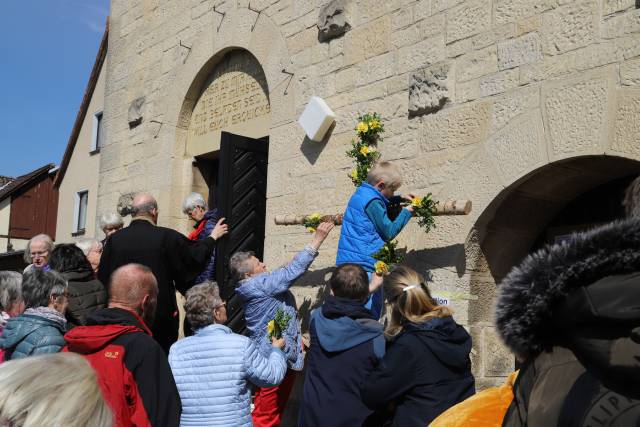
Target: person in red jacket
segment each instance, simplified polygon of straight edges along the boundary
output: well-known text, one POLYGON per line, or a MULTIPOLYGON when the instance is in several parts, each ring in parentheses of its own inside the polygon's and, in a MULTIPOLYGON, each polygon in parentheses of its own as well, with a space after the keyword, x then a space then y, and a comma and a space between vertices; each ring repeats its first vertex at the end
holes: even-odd
POLYGON ((86 357, 97 372, 102 391, 114 414, 117 426, 178 426, 181 414, 181 403, 175 382, 163 349, 152 337, 149 327, 153 322, 158 292, 157 282, 150 268, 137 264, 128 264, 117 269, 111 277, 109 288, 110 299, 108 307, 94 312, 87 317, 86 326, 76 327, 65 335, 67 345, 64 350, 78 353, 86 357))

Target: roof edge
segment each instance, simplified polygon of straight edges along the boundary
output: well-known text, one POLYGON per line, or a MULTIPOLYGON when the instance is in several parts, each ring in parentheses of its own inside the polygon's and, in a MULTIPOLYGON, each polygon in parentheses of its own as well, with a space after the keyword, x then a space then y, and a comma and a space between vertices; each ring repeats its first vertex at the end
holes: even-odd
POLYGON ((96 57, 82 101, 80 106, 70 135, 69 140, 58 171, 54 179, 54 187, 59 188, 63 179, 70 161, 91 100, 103 65, 106 58, 108 44, 109 24, 109 17, 107 17, 104 32, 96 57))
POLYGON ((30 183, 37 179, 41 176, 48 173, 56 167, 54 163, 50 163, 34 170, 26 174, 17 177, 0 191, 0 201, 2 201, 8 197, 12 195, 23 188, 30 183))

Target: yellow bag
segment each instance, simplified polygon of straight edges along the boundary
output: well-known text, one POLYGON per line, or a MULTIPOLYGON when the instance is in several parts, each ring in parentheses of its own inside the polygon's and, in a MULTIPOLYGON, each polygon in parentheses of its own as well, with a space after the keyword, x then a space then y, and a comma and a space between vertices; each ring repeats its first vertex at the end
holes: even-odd
POLYGON ((463 426, 486 427, 501 427, 505 415, 513 399, 513 386, 519 371, 516 371, 509 375, 505 383, 501 386, 487 389, 470 397, 462 402, 450 408, 435 419, 428 427, 454 427, 463 426))

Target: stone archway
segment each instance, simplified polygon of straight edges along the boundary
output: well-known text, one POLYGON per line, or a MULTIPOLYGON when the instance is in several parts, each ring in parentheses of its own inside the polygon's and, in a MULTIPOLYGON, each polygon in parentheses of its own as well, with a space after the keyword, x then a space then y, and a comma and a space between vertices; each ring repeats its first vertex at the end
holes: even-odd
POLYGON ((640 162, 622 157, 608 156, 582 156, 551 163, 533 171, 503 190, 484 211, 478 219, 474 228, 478 234, 480 245, 489 269, 494 280, 499 283, 509 270, 521 260, 534 246, 545 229, 563 210, 569 203, 588 191, 614 180, 640 173, 640 162))
POLYGON ((163 114, 166 123, 157 136, 173 147, 173 155, 169 166, 171 179, 170 203, 167 207, 170 225, 178 229, 187 230, 187 222, 180 210, 181 201, 192 189, 193 181, 192 154, 187 149, 191 119, 199 99, 217 65, 232 51, 242 51, 254 58, 262 69, 269 105, 269 134, 272 139, 287 138, 286 126, 295 116, 295 96, 298 90, 297 80, 289 80, 283 70, 289 65, 291 60, 285 40, 276 24, 268 17, 262 16, 257 21, 255 12, 239 5, 230 5, 222 21, 208 27, 194 38, 183 65, 173 77, 171 91, 167 95, 173 102, 166 103, 167 107, 163 114))
MULTIPOLYGON (((598 189, 616 192, 606 195, 609 199, 616 198, 620 200, 608 200, 609 205, 621 202, 619 195, 630 179, 640 173, 640 161, 614 156, 588 155, 560 160, 540 167, 530 172, 502 190, 479 214, 465 242, 465 268, 464 285, 474 299, 468 302, 466 313, 466 321, 474 339, 473 361, 475 374, 481 387, 499 383, 501 377, 512 371, 515 358, 502 344, 493 327, 493 306, 499 281, 531 251, 548 241, 549 224, 559 223, 556 219, 575 212, 575 205, 589 194, 598 193, 598 189)), ((620 214, 619 210, 613 215, 599 215, 587 221, 584 215, 580 221, 563 221, 562 234, 568 234, 602 222, 614 220, 620 214)), ((586 206, 583 200, 578 205, 586 206)))

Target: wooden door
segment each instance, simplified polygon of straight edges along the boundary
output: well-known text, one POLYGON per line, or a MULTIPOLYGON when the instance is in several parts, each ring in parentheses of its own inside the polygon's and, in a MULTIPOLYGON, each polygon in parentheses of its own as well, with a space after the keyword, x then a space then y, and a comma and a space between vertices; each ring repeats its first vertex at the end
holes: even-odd
POLYGON ((263 256, 265 228, 268 155, 268 137, 255 139, 222 132, 219 162, 218 195, 218 206, 221 216, 225 218, 230 230, 228 235, 218 242, 216 260, 216 280, 220 287, 222 298, 227 301, 228 326, 237 332, 244 332, 245 326, 242 305, 235 293, 235 283, 230 276, 228 266, 230 257, 237 251, 253 251, 260 260, 263 256))

